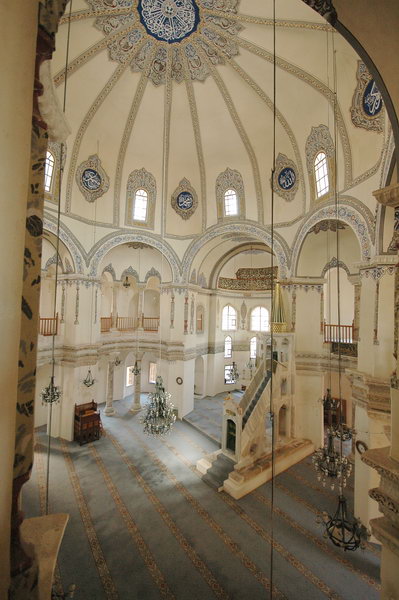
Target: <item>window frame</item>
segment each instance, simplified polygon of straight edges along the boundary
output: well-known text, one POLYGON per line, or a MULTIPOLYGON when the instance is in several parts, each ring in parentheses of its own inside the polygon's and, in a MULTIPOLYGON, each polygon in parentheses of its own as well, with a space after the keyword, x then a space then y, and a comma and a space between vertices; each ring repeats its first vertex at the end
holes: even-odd
POLYGON ((328 158, 326 153, 323 149, 319 149, 313 160, 313 173, 315 185, 315 191, 317 200, 324 196, 330 192, 330 178, 329 165, 328 158))
POLYGON ((133 371, 134 365, 132 365, 127 367, 126 368, 126 376, 125 383, 126 387, 129 387, 134 385, 134 381, 135 377, 133 371))
POLYGON ((268 309, 264 306, 258 305, 251 310, 250 319, 250 331, 262 332, 266 332, 270 331, 270 317, 268 309), (254 327, 254 314, 258 309, 260 310, 259 319, 259 329, 258 327, 254 327), (264 329, 262 326, 262 311, 266 312, 267 321, 266 319, 266 326, 264 329))
POLYGON ((227 385, 234 385, 236 382, 236 380, 231 379, 229 375, 229 377, 225 377, 227 373, 231 373, 232 367, 233 369, 233 364, 228 364, 230 365, 224 365, 224 384, 227 385))
POLYGON ((237 329, 237 319, 238 313, 236 309, 230 304, 228 304, 223 307, 222 312, 222 331, 236 331, 237 329), (225 317, 224 317, 226 308, 227 309, 227 313, 226 322, 225 324, 225 317), (229 314, 229 309, 233 310, 233 314, 229 314), (234 318, 234 327, 231 322, 234 318), (223 325, 227 325, 226 327, 223 325))
MULTIPOLYGON (((149 195, 147 190, 143 187, 142 187, 135 190, 132 205, 132 221, 136 223, 137 222, 145 225, 148 221, 149 199, 149 195), (139 200, 143 201, 145 197, 145 213, 144 218, 139 218, 136 214, 136 209, 137 201, 139 200), (142 194, 139 195, 139 192, 144 192, 145 196, 142 194)), ((139 207, 139 211, 142 210, 142 207, 139 207)))
POLYGON ((250 345, 249 350, 250 360, 255 359, 256 359, 257 355, 257 338, 256 336, 252 336, 250 340, 250 345))
POLYGON ((224 217, 239 217, 239 200, 237 192, 233 187, 229 187, 231 188, 226 189, 223 195, 223 211, 224 217), (235 212, 229 212, 230 208, 227 202, 228 198, 234 198, 235 202, 234 207, 235 205, 235 212))
POLYGON ((232 337, 229 335, 225 337, 224 344, 224 358, 232 358, 232 337))
POLYGON ((149 363, 148 376, 148 383, 153 384, 157 383, 156 382, 157 372, 157 363, 155 362, 150 361, 149 363), (151 375, 153 375, 153 380, 151 379, 151 375))
POLYGON ((50 194, 52 193, 55 171, 56 160, 54 154, 50 150, 46 150, 46 156, 44 166, 44 192, 50 194), (50 182, 48 186, 46 185, 46 181, 49 177, 50 182), (51 166, 51 171, 49 174, 48 172, 51 166))

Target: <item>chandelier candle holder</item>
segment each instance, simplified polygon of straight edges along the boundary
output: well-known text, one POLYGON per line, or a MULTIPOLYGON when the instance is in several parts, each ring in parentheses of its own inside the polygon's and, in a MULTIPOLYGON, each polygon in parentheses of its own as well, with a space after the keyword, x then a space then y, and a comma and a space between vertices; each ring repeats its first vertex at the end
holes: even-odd
POLYGON ((161 375, 156 377, 155 392, 150 393, 148 396, 149 402, 146 415, 141 420, 144 426, 144 432, 150 435, 157 436, 169 433, 176 420, 176 416, 174 413, 174 405, 170 402, 171 394, 165 391, 161 375))
POLYGON ((322 518, 325 528, 324 537, 328 538, 337 546, 347 551, 354 551, 358 548, 364 549, 369 535, 367 530, 360 520, 355 518, 351 519, 348 517, 346 499, 344 495, 340 493, 338 501, 338 507, 333 517, 324 512, 322 518))
POLYGON ((42 390, 41 395, 42 405, 52 405, 60 401, 61 392, 58 386, 54 385, 54 376, 51 376, 49 385, 42 390))
POLYGON ((235 382, 239 381, 240 375, 236 364, 233 360, 232 366, 230 370, 230 379, 235 382))
POLYGON ((344 456, 343 456, 334 449, 334 442, 335 432, 329 428, 327 435, 327 446, 319 449, 313 454, 312 461, 317 474, 317 479, 322 482, 323 487, 325 487, 328 480, 330 480, 330 486, 333 491, 336 483, 342 488, 346 487, 347 480, 351 474, 352 470, 352 463, 344 456))
POLYGON ((132 374, 136 377, 136 376, 140 375, 141 371, 142 370, 138 367, 138 363, 136 359, 134 366, 131 370, 132 374))
POLYGON ((333 398, 331 395, 331 391, 328 387, 326 393, 324 396, 322 400, 323 406, 326 411, 330 411, 339 409, 340 404, 340 400, 337 398, 333 398))
POLYGON ((95 381, 95 380, 92 375, 91 370, 89 367, 88 372, 84 380, 83 379, 83 383, 86 387, 90 387, 94 385, 95 381))

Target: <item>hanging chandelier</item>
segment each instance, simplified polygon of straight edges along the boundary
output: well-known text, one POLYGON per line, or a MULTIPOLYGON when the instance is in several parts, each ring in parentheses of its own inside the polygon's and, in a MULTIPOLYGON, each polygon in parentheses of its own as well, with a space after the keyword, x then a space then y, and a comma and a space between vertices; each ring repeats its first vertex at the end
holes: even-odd
POLYGON ((233 360, 232 366, 230 370, 230 378, 234 383, 238 381, 240 377, 240 375, 236 364, 233 360))
POLYGON ((60 400, 61 392, 58 386, 54 385, 54 377, 52 374, 49 385, 42 390, 41 395, 42 405, 52 405, 60 400))
POLYGON ((352 470, 352 465, 348 459, 336 451, 334 447, 335 430, 329 428, 327 432, 327 445, 324 447, 319 449, 313 454, 312 461, 317 474, 317 479, 322 482, 323 487, 325 487, 328 480, 330 480, 330 486, 333 491, 336 483, 341 487, 345 487, 352 470))
POLYGON ((91 370, 89 367, 88 372, 84 380, 83 379, 83 383, 86 387, 90 387, 95 384, 95 380, 92 375, 91 370))
POLYGON ((128 289, 131 285, 128 279, 128 276, 125 276, 125 279, 122 285, 123 285, 124 288, 128 289))
POLYGON ((325 410, 329 411, 336 410, 338 409, 340 405, 340 401, 338 398, 334 398, 331 396, 331 392, 330 388, 327 388, 326 394, 324 396, 322 400, 323 406, 325 410))
POLYGON ((346 498, 340 493, 337 510, 332 518, 327 513, 323 513, 322 519, 326 528, 324 536, 329 538, 335 545, 345 550, 354 551, 358 548, 365 549, 365 544, 369 536, 366 528, 359 519, 354 518, 352 519, 348 518, 346 498))
POLYGON ((132 374, 136 377, 137 376, 141 373, 141 369, 138 367, 138 363, 136 359, 134 366, 131 370, 132 374))
POLYGON ((146 415, 140 420, 144 425, 144 432, 150 435, 158 436, 168 433, 176 420, 176 416, 174 413, 174 405, 170 402, 171 394, 165 391, 161 375, 156 377, 155 392, 149 393, 148 396, 149 402, 146 415))

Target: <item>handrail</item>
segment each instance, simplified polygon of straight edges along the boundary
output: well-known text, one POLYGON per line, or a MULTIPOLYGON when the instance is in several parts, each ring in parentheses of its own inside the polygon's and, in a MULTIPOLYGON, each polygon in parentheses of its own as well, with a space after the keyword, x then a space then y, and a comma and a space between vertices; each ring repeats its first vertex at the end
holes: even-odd
POLYGON ((156 317, 143 317, 143 327, 144 331, 157 332, 159 327, 159 323, 160 319, 156 317))
POLYGON ((265 373, 265 368, 264 363, 262 360, 256 371, 254 377, 253 377, 244 393, 244 394, 240 401, 239 406, 242 411, 242 414, 244 414, 254 395, 260 384, 265 373))
POLYGON ((110 331, 112 324, 112 317, 101 317, 100 320, 101 333, 108 332, 110 331))
POLYGON ((354 325, 344 325, 330 324, 324 323, 323 331, 324 335, 324 342, 334 342, 349 343, 353 343, 354 335, 354 325))
POLYGON ((56 313, 56 316, 48 318, 39 317, 39 334, 46 336, 58 335, 58 313, 56 313))
POLYGON ((116 328, 121 331, 133 330, 137 329, 138 324, 137 319, 138 318, 132 317, 119 317, 118 315, 117 320, 116 328))

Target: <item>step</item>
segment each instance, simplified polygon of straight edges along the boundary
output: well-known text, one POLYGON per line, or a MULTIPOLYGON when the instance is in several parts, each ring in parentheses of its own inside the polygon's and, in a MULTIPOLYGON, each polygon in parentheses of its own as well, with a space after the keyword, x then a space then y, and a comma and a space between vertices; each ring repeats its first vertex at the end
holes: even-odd
POLYGON ((221 453, 213 463, 211 467, 202 478, 205 483, 218 490, 220 490, 223 486, 224 481, 226 480, 233 469, 235 464, 234 461, 229 458, 225 455, 221 453))

